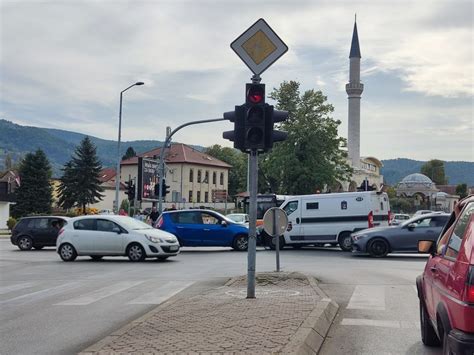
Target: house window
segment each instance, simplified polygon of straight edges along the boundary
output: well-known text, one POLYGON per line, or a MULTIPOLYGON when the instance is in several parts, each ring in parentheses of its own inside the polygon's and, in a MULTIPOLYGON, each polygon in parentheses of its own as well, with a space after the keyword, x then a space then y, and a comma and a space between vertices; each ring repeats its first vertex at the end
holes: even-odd
POLYGON ((220 173, 220 185, 224 185, 224 173, 220 173))
POLYGON ((198 170, 197 177, 197 182, 200 183, 201 183, 201 170, 198 170))
POLYGON ((208 201, 209 197, 209 193, 207 192, 205 192, 205 198, 204 196, 205 200, 204 202, 206 203, 210 202, 208 201))
POLYGON ((215 186, 217 178, 216 177, 216 172, 213 172, 213 181, 212 182, 215 186))
POLYGON ((189 191, 188 202, 193 202, 193 191, 191 190, 189 191))
POLYGON ((209 173, 207 170, 205 173, 204 183, 209 183, 209 173))
POLYGON ((190 169, 189 178, 189 182, 193 182, 193 169, 190 169))
POLYGON ((199 203, 201 202, 201 192, 199 191, 197 191, 197 195, 196 202, 199 203))

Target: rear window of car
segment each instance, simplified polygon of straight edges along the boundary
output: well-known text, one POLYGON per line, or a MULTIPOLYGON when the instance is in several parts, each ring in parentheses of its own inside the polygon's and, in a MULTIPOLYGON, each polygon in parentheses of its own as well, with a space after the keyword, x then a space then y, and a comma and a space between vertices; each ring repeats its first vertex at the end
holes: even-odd
POLYGON ((73 225, 75 230, 96 230, 95 225, 95 220, 93 219, 82 219, 84 220, 75 221, 73 225))

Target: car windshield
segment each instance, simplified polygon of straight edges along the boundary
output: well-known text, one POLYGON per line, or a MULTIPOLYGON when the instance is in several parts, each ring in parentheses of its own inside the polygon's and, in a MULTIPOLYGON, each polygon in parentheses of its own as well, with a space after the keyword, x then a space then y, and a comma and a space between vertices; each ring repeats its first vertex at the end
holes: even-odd
POLYGON ((245 215, 235 214, 231 214, 226 216, 228 218, 235 222, 240 223, 245 223, 245 215))
POLYGON ((138 230, 153 229, 153 227, 149 225, 134 218, 128 217, 122 217, 124 218, 120 218, 119 222, 127 229, 134 230, 138 230))

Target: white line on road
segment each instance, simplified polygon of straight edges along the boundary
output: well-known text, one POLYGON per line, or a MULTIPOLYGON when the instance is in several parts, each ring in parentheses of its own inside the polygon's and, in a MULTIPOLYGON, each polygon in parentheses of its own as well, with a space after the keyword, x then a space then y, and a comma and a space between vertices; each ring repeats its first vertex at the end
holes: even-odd
POLYGON ((28 283, 24 283, 11 285, 7 286, 1 286, 0 289, 0 295, 2 295, 10 292, 17 291, 22 289, 31 287, 35 285, 37 283, 29 282, 28 283))
POLYGON ((164 284, 160 287, 150 292, 146 293, 139 297, 127 303, 129 304, 159 304, 170 298, 176 294, 194 283, 194 282, 171 281, 164 284))
POLYGON ((138 281, 131 282, 126 281, 122 282, 119 282, 113 285, 105 287, 81 296, 65 301, 55 304, 56 305, 87 305, 95 302, 115 294, 135 286, 144 282, 145 281, 138 281))
POLYGON ((381 327, 401 329, 415 329, 420 328, 419 321, 408 321, 386 320, 365 319, 345 318, 341 321, 341 325, 358 326, 364 326, 381 327))
POLYGON ((385 310, 385 286, 361 285, 357 285, 355 288, 351 298, 347 307, 347 309, 355 309, 378 310, 385 310))
POLYGON ((63 292, 66 291, 71 290, 80 286, 80 282, 72 282, 50 288, 26 294, 6 300, 0 302, 0 304, 21 304, 29 302, 37 301, 63 292))

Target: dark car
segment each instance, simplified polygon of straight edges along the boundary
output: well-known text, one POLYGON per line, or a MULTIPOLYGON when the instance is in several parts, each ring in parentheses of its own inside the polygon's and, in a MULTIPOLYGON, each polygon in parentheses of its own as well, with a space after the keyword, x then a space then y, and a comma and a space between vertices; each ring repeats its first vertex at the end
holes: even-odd
POLYGON ((446 213, 435 212, 437 213, 424 214, 410 219, 397 226, 373 228, 359 231, 352 234, 352 251, 355 253, 367 253, 374 257, 383 257, 390 253, 416 253, 418 250, 418 240, 429 240, 436 241, 448 220, 450 215, 446 213))
POLYGON ((59 231, 67 222, 68 217, 48 216, 36 216, 32 217, 27 217, 20 219, 13 229, 11 235, 11 243, 18 246, 22 250, 30 250, 31 248, 40 249, 46 246, 56 246, 56 241, 59 231))
POLYGON ((243 251, 247 250, 248 244, 248 228, 231 220, 216 212, 208 210, 201 210, 194 209, 190 210, 168 211, 163 212, 156 223, 156 227, 171 233, 177 237, 181 246, 227 246, 239 251, 243 251))
POLYGON ((423 274, 418 277, 416 282, 420 304, 421 337, 424 344, 431 346, 442 344, 444 354, 470 355, 474 354, 474 195, 470 195, 457 204, 437 243, 430 241, 419 241, 419 251, 424 253, 430 252, 430 257, 426 264, 423 274))

